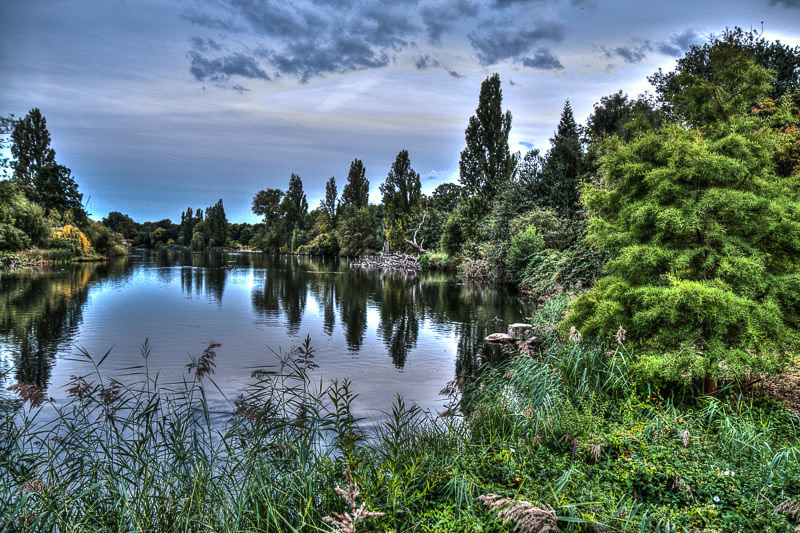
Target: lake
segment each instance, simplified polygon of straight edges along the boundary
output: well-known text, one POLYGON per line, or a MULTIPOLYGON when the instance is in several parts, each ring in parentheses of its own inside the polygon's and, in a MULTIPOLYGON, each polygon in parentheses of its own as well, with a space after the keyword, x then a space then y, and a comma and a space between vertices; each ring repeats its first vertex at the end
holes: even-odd
POLYGON ((231 402, 250 381, 252 370, 275 364, 278 353, 285 353, 310 335, 318 368, 313 371, 315 380, 349 378, 359 396, 354 404, 354 414, 373 418, 390 409, 397 394, 433 413, 443 411, 446 400, 439 392, 451 379, 472 375, 482 361, 483 337, 527 316, 529 307, 523 300, 495 289, 460 283, 447 274, 435 273, 407 276, 351 269, 345 260, 302 256, 274 256, 257 253, 199 253, 168 251, 137 251, 131 255, 105 263, 71 264, 39 269, 0 272, 0 371, 9 372, 3 387, 19 382, 37 384, 58 402, 67 398, 66 385, 72 375, 86 375, 92 368, 74 359, 81 349, 98 359, 109 351, 101 372, 125 382, 133 380, 130 369, 144 364, 140 349, 147 338, 150 348, 149 371, 159 373, 161 383, 182 380, 191 356, 199 356, 210 342, 218 343, 214 381, 220 389, 210 392, 212 407, 220 414, 232 411, 231 402))

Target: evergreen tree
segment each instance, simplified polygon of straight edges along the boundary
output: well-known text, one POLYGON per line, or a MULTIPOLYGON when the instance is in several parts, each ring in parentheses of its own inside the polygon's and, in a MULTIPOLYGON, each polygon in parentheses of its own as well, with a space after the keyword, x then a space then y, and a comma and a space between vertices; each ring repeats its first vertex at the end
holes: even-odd
MULTIPOLYGON (((778 162, 789 147, 798 145, 800 113, 788 100, 763 107, 758 114, 735 114, 722 121, 712 113, 692 116, 703 129, 691 129, 679 124, 670 124, 627 143, 615 142, 602 162, 602 184, 585 192, 584 198, 590 218, 588 238, 594 246, 609 251, 615 258, 607 265, 608 275, 575 301, 562 327, 578 327, 583 334, 608 340, 621 326, 641 355, 636 365, 645 379, 678 382, 698 380, 713 391, 717 379, 743 380, 760 373, 780 370, 797 350, 800 321, 800 216, 797 206, 800 172, 780 172, 778 162), (699 121, 701 116, 715 120, 711 125, 699 121)), ((760 79, 765 69, 746 58, 738 63, 718 63, 718 79, 760 79)), ((701 110, 706 102, 687 102, 687 109, 701 110)), ((702 100, 705 93, 688 86, 688 93, 702 100)), ((720 88, 720 102, 735 98, 720 88)), ((771 84, 759 84, 765 97, 771 84)))
POLYGON ((355 158, 351 163, 347 178, 347 182, 343 189, 341 199, 341 204, 343 208, 351 205, 357 207, 366 207, 368 204, 369 182, 366 178, 365 173, 365 168, 361 160, 355 158))
POLYGON ((383 195, 384 215, 384 224, 390 247, 395 250, 406 248, 405 241, 407 237, 406 232, 414 215, 418 211, 421 198, 421 187, 419 174, 413 170, 407 150, 402 150, 397 156, 390 170, 384 183, 380 186, 380 190, 383 195))
POLYGON ((470 118, 465 133, 466 147, 461 153, 459 165, 459 181, 464 188, 469 216, 473 223, 468 233, 474 235, 475 225, 486 215, 495 196, 514 175, 516 164, 516 159, 509 150, 508 141, 511 125, 511 115, 509 111, 502 112, 502 95, 500 79, 497 73, 482 82, 479 98, 479 102, 475 115, 470 118))
POLYGON ((554 208, 563 216, 575 218, 579 205, 579 186, 578 177, 580 173, 583 154, 577 125, 575 121, 570 103, 567 101, 564 106, 558 127, 554 137, 550 139, 551 148, 543 164, 540 186, 536 194, 537 201, 541 206, 554 208))

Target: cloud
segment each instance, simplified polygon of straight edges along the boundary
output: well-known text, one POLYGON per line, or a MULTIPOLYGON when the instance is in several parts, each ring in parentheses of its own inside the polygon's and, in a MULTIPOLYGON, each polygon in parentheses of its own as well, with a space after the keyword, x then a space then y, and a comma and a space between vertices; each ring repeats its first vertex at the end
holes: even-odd
POLYGON ((565 26, 560 22, 544 22, 531 29, 514 28, 513 22, 494 20, 490 25, 489 29, 482 32, 474 31, 468 35, 469 40, 477 55, 480 64, 484 66, 492 65, 507 59, 522 60, 542 41, 563 41, 565 33, 565 26))
POLYGON ((231 89, 241 94, 245 92, 250 92, 250 89, 247 88, 239 84, 237 84, 230 86, 230 90, 231 89))
POLYGON ((680 33, 672 36, 667 40, 657 44, 657 50, 663 54, 674 57, 678 57, 688 50, 692 44, 696 44, 702 40, 695 30, 691 29, 688 29, 680 33))
POLYGON ((526 57, 522 59, 523 66, 536 69, 549 70, 563 70, 564 68, 561 62, 554 56, 550 50, 542 46, 536 50, 533 56, 526 57))
POLYGON ((228 32, 234 32, 241 31, 241 28, 234 24, 233 20, 222 17, 211 16, 207 14, 194 11, 185 11, 180 17, 196 25, 212 29, 220 30, 228 32))
POLYGON ((782 6, 788 8, 800 8, 800 0, 768 0, 768 4, 775 6, 782 6))
POLYGON ((449 70, 448 73, 451 77, 458 79, 461 79, 465 77, 465 76, 454 70, 449 70))
POLYGON ((426 31, 428 38, 431 43, 440 43, 442 34, 453 26, 457 21, 476 16, 478 13, 478 6, 467 0, 457 0, 448 2, 438 2, 434 4, 423 7, 420 12, 426 31))
POLYGON ((193 37, 189 40, 192 44, 193 49, 202 52, 214 51, 218 51, 222 50, 223 46, 212 39, 205 39, 198 37, 193 37))
POLYGON ((213 59, 205 58, 198 50, 191 50, 188 54, 191 60, 190 72, 199 81, 211 80, 225 84, 233 76, 238 76, 250 79, 256 79, 271 80, 270 76, 264 71, 252 57, 238 53, 234 53, 213 59))
MULTIPOLYGON (((369 1, 355 2, 321 0, 288 2, 275 0, 222 0, 217 4, 239 24, 245 27, 259 45, 255 50, 246 49, 240 44, 237 59, 249 57, 251 63, 265 62, 275 68, 276 74, 296 77, 303 83, 314 77, 386 66, 394 59, 394 53, 415 45, 410 39, 421 31, 408 16, 408 8, 400 0, 388 6, 369 1)), ((197 78, 196 69, 202 73, 207 70, 203 55, 199 54, 208 43, 193 41, 192 72, 197 78)), ((185 18, 199 25, 221 29, 217 23, 222 17, 194 16, 185 18)), ((242 38, 237 37, 236 42, 241 44, 242 38)))
POLYGON ((625 46, 619 46, 611 50, 603 48, 606 57, 611 58, 617 56, 622 58, 627 63, 633 64, 641 62, 646 57, 647 53, 653 50, 651 43, 647 40, 645 40, 634 38, 632 44, 625 46))
POLYGON ((441 65, 438 60, 430 57, 429 55, 425 54, 424 56, 420 56, 416 61, 415 65, 418 70, 427 70, 431 68, 439 68, 441 65))

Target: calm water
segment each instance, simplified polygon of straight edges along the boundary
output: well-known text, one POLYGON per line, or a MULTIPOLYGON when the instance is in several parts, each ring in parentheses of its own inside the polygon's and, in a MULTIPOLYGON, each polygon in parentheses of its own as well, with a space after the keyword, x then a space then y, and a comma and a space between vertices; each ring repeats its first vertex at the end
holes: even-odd
MULTIPOLYGON (((47 389, 48 395, 63 401, 69 376, 88 374, 89 367, 72 359, 81 347, 97 358, 111 350, 101 369, 125 382, 126 369, 142 364, 141 345, 148 338, 151 349, 149 368, 160 372, 162 382, 181 380, 191 355, 199 355, 210 342, 218 342, 215 381, 227 397, 233 399, 250 379, 251 370, 276 363, 275 352, 286 352, 310 334, 320 379, 349 378, 359 396, 354 411, 368 417, 389 409, 397 394, 431 412, 441 411, 446 400, 438 393, 453 377, 471 374, 481 362, 482 338, 527 315, 523 302, 496 290, 461 284, 447 275, 433 274, 411 278, 350 270, 344 261, 317 258, 235 254, 144 252, 106 264, 69 265, 34 271, 0 272, 0 371, 11 371, 3 386, 17 382, 34 383, 47 389)), ((230 404, 217 392, 212 399, 217 410, 230 412, 230 404)))

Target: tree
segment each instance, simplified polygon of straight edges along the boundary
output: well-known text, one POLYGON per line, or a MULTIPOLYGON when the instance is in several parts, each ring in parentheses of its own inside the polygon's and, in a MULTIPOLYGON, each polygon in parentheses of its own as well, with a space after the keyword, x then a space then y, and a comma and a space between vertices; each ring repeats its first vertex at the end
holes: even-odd
POLYGON ((665 74, 660 70, 648 79, 655 87, 661 101, 681 119, 694 126, 727 119, 733 115, 745 112, 766 94, 774 99, 800 87, 800 46, 792 48, 777 41, 768 42, 753 31, 746 32, 737 27, 732 30, 726 30, 720 38, 714 36, 702 45, 693 45, 684 57, 680 58, 674 71, 665 74), (738 68, 747 64, 747 69, 738 68))
POLYGON ((290 177, 289 184, 286 192, 281 203, 281 207, 286 238, 285 243, 291 253, 296 252, 296 246, 303 243, 297 242, 298 232, 303 230, 305 226, 305 219, 308 214, 308 205, 300 177, 292 172, 290 177))
POLYGON ((371 205, 360 207, 349 205, 344 210, 340 216, 336 232, 336 237, 340 247, 340 255, 355 256, 370 252, 375 252, 381 249, 382 243, 382 238, 380 224, 380 214, 377 206, 371 205))
POLYGON ((281 201, 283 197, 283 192, 278 189, 269 188, 260 191, 254 196, 252 204, 252 210, 255 214, 264 216, 264 225, 262 229, 258 231, 255 239, 257 247, 264 251, 277 252, 281 245, 283 240, 280 226, 281 210, 281 201))
MULTIPOLYGON (((585 335, 608 339, 621 326, 641 355, 636 365, 644 378, 664 382, 700 381, 708 392, 715 390, 717 379, 742 381, 760 373, 781 370, 798 346, 797 330, 800 326, 800 216, 797 206, 800 174, 776 172, 775 154, 783 151, 788 143, 797 142, 797 130, 800 114, 786 99, 769 112, 747 115, 741 113, 711 127, 692 129, 672 123, 627 143, 615 142, 602 163, 601 186, 587 190, 583 198, 590 216, 588 239, 595 247, 609 251, 614 258, 607 264, 608 275, 576 300, 561 327, 575 326, 585 335)), ((749 61, 725 66, 740 73, 762 68, 749 61)), ((689 92, 699 98, 703 92, 689 92)), ((733 74, 721 71, 722 78, 733 74)), ((770 89, 766 84, 761 97, 770 89)))
POLYGON ((220 198, 217 203, 206 209, 205 224, 205 229, 208 235, 207 247, 221 247, 226 245, 228 238, 228 224, 222 200, 220 198))
POLYGON ((87 218, 81 202, 82 198, 70 169, 57 163, 55 159, 55 151, 50 147, 51 137, 46 125, 46 120, 38 108, 32 108, 25 117, 15 122, 11 138, 11 153, 14 159, 11 165, 14 171, 13 179, 30 200, 40 205, 47 211, 55 209, 62 215, 71 210, 73 221, 82 222, 87 218))
POLYGON ((542 177, 536 195, 536 200, 539 205, 556 209, 561 215, 571 218, 575 218, 579 205, 578 179, 581 169, 583 154, 578 130, 569 101, 564 106, 558 127, 554 137, 550 139, 551 148, 544 161, 542 169, 542 177))
POLYGON ((341 202, 343 208, 351 205, 358 207, 366 207, 368 204, 369 182, 366 178, 364 165, 360 159, 354 159, 351 163, 347 178, 347 182, 342 190, 341 202))
MULTIPOLYGON (((509 111, 502 112, 502 94, 499 75, 495 74, 483 81, 480 89, 479 102, 475 115, 470 118, 465 133, 466 147, 461 153, 459 165, 459 181, 464 188, 470 220, 475 224, 488 213, 490 204, 494 197, 513 176, 516 168, 516 159, 509 150, 508 141, 511 125, 511 115, 509 111)), ((470 233, 475 234, 472 226, 470 233)))
MULTIPOLYGON (((137 224, 126 214, 116 211, 108 212, 108 216, 102 219, 103 224, 113 231, 120 234, 127 239, 135 239, 138 235, 138 231, 137 224)), ((189 235, 189 242, 191 239, 191 235, 189 235)))
POLYGON ((406 234, 412 219, 418 210, 421 199, 421 187, 419 174, 413 170, 407 150, 402 150, 397 155, 384 183, 379 187, 383 196, 384 214, 384 223, 390 247, 395 250, 405 248, 406 234))
POLYGON ((336 227, 337 207, 338 200, 337 195, 337 188, 335 178, 331 177, 326 183, 325 199, 321 203, 321 207, 326 215, 329 228, 333 229, 336 227))

